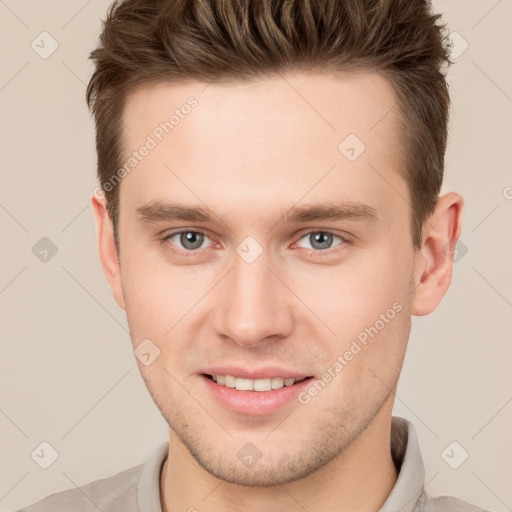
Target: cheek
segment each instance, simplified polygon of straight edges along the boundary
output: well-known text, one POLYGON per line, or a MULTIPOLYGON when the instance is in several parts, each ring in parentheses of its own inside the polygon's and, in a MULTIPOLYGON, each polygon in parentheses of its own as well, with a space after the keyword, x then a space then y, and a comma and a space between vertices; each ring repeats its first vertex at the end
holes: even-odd
POLYGON ((366 293, 359 296, 361 300, 360 305, 354 305, 351 311, 353 320, 353 329, 347 342, 350 348, 354 342, 361 348, 358 354, 353 358, 354 364, 349 368, 347 373, 365 393, 370 394, 378 391, 384 393, 394 386, 399 375, 406 349, 411 326, 409 287, 409 276, 404 262, 402 267, 396 259, 391 258, 382 260, 382 264, 367 273, 365 277, 366 293))
POLYGON ((127 309, 127 316, 131 332, 135 333, 134 344, 138 340, 148 338, 153 339, 158 343, 165 343, 175 332, 182 330, 188 319, 193 318, 193 309, 197 306, 200 311, 200 302, 212 287, 213 269, 205 267, 201 270, 198 266, 174 266, 162 259, 158 261, 144 261, 135 254, 127 254, 121 265, 124 295, 127 309))
POLYGON ((295 284, 294 289, 299 297, 310 307, 313 312, 329 326, 337 338, 347 339, 379 319, 379 315, 386 312, 397 301, 402 304, 408 292, 409 275, 403 270, 407 268, 407 262, 399 260, 392 250, 383 247, 379 249, 374 248, 356 252, 338 265, 326 266, 310 266, 307 270, 295 269, 288 279, 295 284))
POLYGON ((346 362, 337 382, 350 382, 351 393, 358 388, 363 395, 371 395, 372 390, 381 389, 387 383, 392 385, 400 370, 410 330, 409 294, 409 281, 408 262, 399 258, 393 250, 384 247, 380 250, 369 250, 366 257, 354 258, 345 264, 330 269, 322 275, 314 273, 302 278, 301 287, 304 300, 325 323, 334 334, 322 336, 324 352, 329 354, 327 365, 332 365, 340 355, 346 362))
POLYGON ((174 323, 173 319, 181 294, 176 293, 176 284, 170 275, 166 275, 160 271, 153 265, 132 262, 127 254, 126 261, 122 261, 122 271, 123 287, 127 311, 127 316, 130 327, 130 331, 144 338, 160 338, 174 323))

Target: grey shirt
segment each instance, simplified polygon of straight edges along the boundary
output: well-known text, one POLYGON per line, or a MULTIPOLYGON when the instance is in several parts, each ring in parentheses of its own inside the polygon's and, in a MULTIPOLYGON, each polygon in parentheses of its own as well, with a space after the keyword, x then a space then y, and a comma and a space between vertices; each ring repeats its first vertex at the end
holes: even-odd
MULTIPOLYGON (((73 488, 51 494, 42 500, 15 512, 96 512, 100 511, 105 512, 162 512, 160 497, 160 475, 162 467, 168 455, 169 443, 165 442, 156 449, 145 463, 128 469, 106 478, 93 481, 79 488, 73 488)), ((429 497, 424 489, 425 475, 423 462, 414 428, 410 422, 395 415, 392 419, 391 446, 392 455, 399 472, 395 486, 379 512, 487 512, 482 509, 454 497, 429 497)))

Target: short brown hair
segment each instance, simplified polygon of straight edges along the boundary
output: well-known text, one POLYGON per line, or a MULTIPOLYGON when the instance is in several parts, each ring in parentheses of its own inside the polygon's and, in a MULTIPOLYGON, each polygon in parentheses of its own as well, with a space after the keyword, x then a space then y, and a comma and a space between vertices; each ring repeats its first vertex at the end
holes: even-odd
MULTIPOLYGON (((408 184, 411 209, 411 229, 413 245, 418 250, 421 246, 423 225, 435 209, 443 179, 450 100, 443 67, 451 64, 444 24, 436 23, 442 15, 433 13, 430 3, 422 0, 115 0, 108 10, 98 47, 90 53, 96 67, 86 90, 86 100, 95 117, 98 176, 102 189, 122 164, 122 115, 127 94, 140 85, 188 80, 238 82, 292 70, 344 71, 358 70, 377 71, 390 81, 397 97, 404 165, 399 171, 408 184)), ((105 193, 118 251, 118 221, 119 187, 110 187, 105 193)))

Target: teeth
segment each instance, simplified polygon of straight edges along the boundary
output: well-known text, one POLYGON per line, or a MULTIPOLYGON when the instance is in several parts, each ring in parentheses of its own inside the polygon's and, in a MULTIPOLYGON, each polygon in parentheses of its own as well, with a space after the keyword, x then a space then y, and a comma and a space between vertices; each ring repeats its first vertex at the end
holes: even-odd
POLYGON ((272 389, 278 389, 272 387, 272 381, 275 380, 270 378, 267 378, 263 379, 253 380, 253 390, 256 391, 269 391, 272 389))
POLYGON ((237 390, 264 391, 270 391, 274 389, 279 389, 285 386, 290 386, 297 382, 299 382, 304 379, 297 380, 293 378, 285 378, 279 377, 259 379, 254 380, 243 378, 239 378, 229 375, 224 376, 222 375, 213 375, 212 378, 217 384, 232 388, 236 388, 237 390))
POLYGON ((254 381, 253 381, 249 379, 240 378, 236 378, 235 381, 235 386, 237 390, 247 390, 252 391, 253 389, 254 381))
POLYGON ((271 379, 271 385, 272 389, 278 389, 284 386, 285 380, 284 378, 276 377, 271 379))
POLYGON ((234 388, 236 387, 236 381, 235 377, 231 376, 225 376, 225 381, 224 385, 227 387, 234 388))

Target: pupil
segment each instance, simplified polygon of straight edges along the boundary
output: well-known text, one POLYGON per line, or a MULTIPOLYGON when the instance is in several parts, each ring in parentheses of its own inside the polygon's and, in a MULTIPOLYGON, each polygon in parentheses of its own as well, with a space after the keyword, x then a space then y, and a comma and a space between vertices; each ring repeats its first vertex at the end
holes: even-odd
MULTIPOLYGON (((202 245, 202 234, 195 232, 186 232, 181 235, 183 246, 192 249, 196 249, 202 245), (188 242, 192 244, 192 247, 187 246, 188 242)), ((329 247, 332 240, 332 235, 329 233, 319 232, 312 235, 314 241, 312 245, 318 244, 318 249, 324 249, 329 247)))
POLYGON ((182 243, 184 247, 191 249, 195 249, 201 246, 202 244, 202 236, 204 236, 200 233, 192 232, 185 232, 187 233, 182 233, 181 238, 181 243, 182 243), (187 244, 191 243, 192 247, 187 244))
POLYGON ((314 243, 311 245, 315 246, 315 245, 318 241, 321 247, 317 247, 317 248, 322 249, 328 248, 330 244, 332 236, 331 234, 327 233, 320 232, 313 235, 314 237, 314 243))

